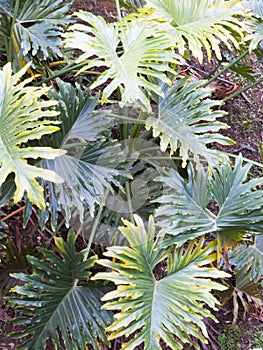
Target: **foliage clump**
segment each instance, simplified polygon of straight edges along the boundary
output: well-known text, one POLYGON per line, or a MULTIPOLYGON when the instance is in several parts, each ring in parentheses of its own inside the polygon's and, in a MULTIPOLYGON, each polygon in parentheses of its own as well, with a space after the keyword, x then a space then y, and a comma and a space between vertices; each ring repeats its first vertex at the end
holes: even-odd
MULTIPOLYGON (((68 16, 72 2, 44 0, 0 0, 0 53, 2 66, 0 70, 0 187, 1 218, 18 203, 24 211, 23 222, 25 227, 33 214, 37 213, 40 227, 44 229, 46 225, 54 231, 52 246, 38 247, 36 252, 30 250, 26 262, 23 254, 26 271, 10 274, 12 285, 8 302, 16 306, 18 312, 14 322, 25 326, 24 330, 11 335, 19 338, 27 336, 21 349, 44 349, 48 339, 58 348, 77 349, 111 347, 116 340, 121 339, 123 349, 135 349, 138 345, 147 349, 160 349, 162 343, 173 349, 183 349, 187 343, 197 348, 210 341, 208 320, 216 320, 214 314, 221 302, 233 301, 233 322, 237 320, 240 302, 245 312, 251 302, 262 306, 261 294, 263 266, 262 250, 263 212, 262 177, 256 177, 250 172, 253 161, 222 151, 235 143, 223 134, 228 124, 219 120, 227 114, 220 109, 224 101, 216 100, 210 85, 229 68, 247 77, 249 71, 236 66, 252 52, 259 55, 263 37, 263 10, 261 1, 217 0, 176 0, 116 1, 118 17, 113 23, 84 10, 68 16), (202 63, 205 55, 222 63, 222 46, 234 56, 233 61, 212 75, 209 80, 186 76, 182 70, 193 57, 202 63), (64 222, 70 228, 64 241, 60 228, 64 222), (78 249, 76 243, 80 235, 85 245, 78 249), (131 12, 123 17, 120 4, 131 12), (67 83, 67 73, 77 74, 67 83), (98 256, 92 253, 102 247, 98 256)), ((1 255, 10 250, 5 238, 7 231, 4 217, 1 222, 1 255)), ((229 336, 217 339, 232 347, 229 336)), ((22 254, 20 242, 15 255, 22 254)))

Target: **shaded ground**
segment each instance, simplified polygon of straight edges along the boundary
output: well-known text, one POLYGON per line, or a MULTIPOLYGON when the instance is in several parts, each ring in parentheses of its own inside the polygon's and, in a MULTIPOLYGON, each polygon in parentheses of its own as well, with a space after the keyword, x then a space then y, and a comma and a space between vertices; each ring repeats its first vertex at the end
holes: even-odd
MULTIPOLYGON (((222 108, 229 113, 224 119, 230 127, 227 131, 222 132, 237 142, 233 147, 227 149, 227 151, 236 155, 240 153, 245 157, 258 162, 262 161, 260 153, 260 149, 262 138, 263 104, 262 102, 263 96, 263 84, 260 85, 229 101, 222 108)), ((254 347, 263 348, 263 338, 259 334, 262 329, 263 313, 252 307, 248 312, 245 319, 243 320, 242 309, 236 326, 231 328, 233 306, 227 303, 216 315, 220 324, 210 324, 209 331, 213 340, 213 344, 207 347, 203 344, 203 349, 234 350, 248 350, 254 347)), ((51 231, 48 227, 43 231, 39 230, 36 213, 31 219, 26 229, 22 228, 22 215, 21 211, 5 222, 9 224, 8 233, 9 237, 15 242, 18 250, 22 247, 23 243, 28 244, 29 239, 32 239, 33 246, 45 245, 52 235, 51 231)), ((93 12, 96 15, 101 15, 108 21, 112 21, 116 20, 116 12, 114 4, 108 1, 86 0, 77 0, 72 8, 72 12, 76 11, 80 9, 93 12)), ((7 338, 6 334, 20 329, 10 323, 6 323, 14 316, 14 312, 11 308, 6 306, 0 310, 0 349, 15 349, 19 340, 11 340, 7 338)), ((222 84, 221 92, 223 97, 225 97, 225 91, 235 84, 240 87, 250 83, 233 73, 229 72, 218 82, 218 94, 220 94, 220 81, 222 84)), ((196 61, 191 61, 189 64, 193 70, 203 78, 215 67, 215 62, 205 64, 201 66, 196 61)), ((257 78, 263 73, 263 69, 257 59, 253 57, 250 62, 256 72, 257 78)), ((121 344, 121 340, 113 342, 111 349, 120 349, 121 344)), ((262 169, 255 167, 253 172, 257 175, 262 175, 262 169)), ((79 249, 83 248, 83 242, 79 241, 79 249)), ((47 347, 48 350, 53 349, 50 343, 47 347)), ((2 284, 1 288, 5 288, 4 281, 0 281, 2 284)), ((103 345, 101 350, 108 350, 103 345)), ((22 204, 17 206, 18 211, 22 204)), ((191 348, 184 347, 187 350, 191 348)))

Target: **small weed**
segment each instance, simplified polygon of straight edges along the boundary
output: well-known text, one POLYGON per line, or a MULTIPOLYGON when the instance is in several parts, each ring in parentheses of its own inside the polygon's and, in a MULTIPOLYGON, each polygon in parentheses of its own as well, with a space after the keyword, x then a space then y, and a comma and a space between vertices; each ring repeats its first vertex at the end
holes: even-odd
POLYGON ((250 114, 244 113, 243 109, 240 106, 239 112, 236 113, 229 116, 229 120, 232 125, 232 126, 234 129, 242 131, 243 134, 250 133, 253 128, 253 124, 257 122, 260 122, 260 118, 259 118, 254 114, 250 114))
POLYGON ((248 330, 244 327, 239 327, 236 325, 228 328, 224 328, 223 333, 216 338, 221 345, 221 350, 234 350, 249 349, 256 348, 263 349, 263 334, 262 330, 260 326, 252 330, 248 330))
POLYGON ((263 350, 263 331, 261 330, 257 330, 254 336, 253 342, 252 342, 254 347, 257 348, 262 348, 263 350))
POLYGON ((236 328, 230 327, 232 328, 224 328, 223 335, 222 333, 219 337, 218 335, 218 341, 221 345, 222 346, 222 350, 226 350, 241 349, 241 346, 238 342, 240 338, 240 329, 235 327, 236 328))

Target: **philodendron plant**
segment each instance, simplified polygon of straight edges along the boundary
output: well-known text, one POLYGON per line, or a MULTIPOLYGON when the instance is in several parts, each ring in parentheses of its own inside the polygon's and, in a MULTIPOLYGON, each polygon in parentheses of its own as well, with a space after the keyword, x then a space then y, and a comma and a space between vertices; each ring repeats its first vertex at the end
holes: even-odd
MULTIPOLYGON (((227 114, 219 107, 224 103, 215 99, 207 81, 178 75, 179 69, 191 55, 202 62, 205 57, 221 60, 220 44, 235 52, 247 42, 248 50, 236 58, 236 63, 262 41, 260 5, 254 0, 245 8, 239 0, 202 0, 198 1, 176 0, 131 1, 132 12, 123 18, 120 6, 118 20, 109 24, 101 17, 82 10, 66 18, 70 4, 59 0, 54 2, 0 1, 0 40, 2 61, 10 61, 0 70, 0 207, 25 200, 24 225, 38 206, 39 223, 42 229, 48 221, 55 232, 53 248, 38 247, 37 253, 28 255, 28 271, 10 274, 19 283, 10 290, 9 302, 20 311, 13 322, 26 326, 21 330, 11 335, 20 339, 27 335, 20 349, 45 349, 47 340, 52 341, 55 348, 86 349, 116 348, 119 341, 124 349, 161 349, 164 344, 172 349, 183 349, 186 342, 197 348, 210 340, 206 326, 208 318, 216 321, 213 311, 221 304, 213 292, 227 291, 230 274, 243 289, 242 296, 252 294, 262 281, 262 253, 263 205, 262 178, 251 178, 251 164, 240 155, 231 161, 228 153, 216 150, 215 144, 231 146, 234 142, 220 132, 229 126, 220 119, 227 114), (71 227, 64 242, 59 229, 64 222, 71 227), (73 71, 77 75, 69 82, 62 81, 65 74, 73 71), (75 245, 80 234, 85 246, 75 245), (11 27, 10 42, 4 25, 11 27), (50 62, 61 54, 63 61, 50 62), (249 254, 249 266, 244 265, 249 254), (253 290, 246 285, 253 282, 253 290), (76 23, 67 28, 70 21, 76 23)), ((235 298, 236 287, 228 296, 235 298)), ((0 261, 3 267, 6 259, 4 254, 0 261)), ((126 0, 116 4, 125 7, 126 0)), ((3 217, 1 231, 5 229, 3 217)))

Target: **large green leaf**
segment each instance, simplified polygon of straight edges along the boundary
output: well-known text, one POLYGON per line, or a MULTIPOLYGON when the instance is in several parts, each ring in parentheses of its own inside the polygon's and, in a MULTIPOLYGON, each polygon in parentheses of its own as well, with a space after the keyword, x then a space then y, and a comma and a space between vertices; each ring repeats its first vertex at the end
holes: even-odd
MULTIPOLYGON (((107 117, 109 110, 95 109, 98 103, 98 97, 92 97, 75 88, 70 84, 58 81, 59 92, 53 92, 52 97, 58 101, 57 110, 59 111, 62 124, 60 131, 45 140, 45 143, 61 149, 65 149, 68 153, 55 160, 42 162, 42 166, 56 171, 65 181, 61 184, 56 185, 57 194, 56 197, 61 207, 65 212, 65 217, 68 222, 76 208, 82 222, 84 211, 87 207, 92 215, 96 204, 104 203, 104 197, 105 189, 109 187, 112 181, 118 187, 118 182, 115 178, 115 176, 128 174, 120 164, 124 162, 124 154, 118 142, 116 141, 107 140, 103 134, 108 128, 111 119, 107 117)), ((51 202, 56 200, 54 197, 56 191, 51 189, 51 202)), ((55 203, 52 208, 57 209, 55 203)))
POLYGON ((89 69, 93 67, 106 67, 106 69, 89 88, 93 89, 111 80, 103 90, 102 97, 102 102, 106 101, 116 89, 121 88, 121 105, 139 100, 140 103, 149 108, 149 102, 145 94, 145 90, 153 91, 158 94, 162 94, 161 89, 157 85, 150 82, 146 77, 156 77, 165 82, 170 82, 164 73, 166 71, 171 71, 169 63, 175 62, 175 55, 171 49, 169 39, 164 31, 159 30, 157 26, 141 23, 135 20, 119 23, 107 24, 102 17, 97 17, 90 13, 82 11, 75 14, 88 25, 76 24, 70 27, 71 32, 65 33, 65 46, 71 48, 78 49, 84 52, 77 60, 78 63, 88 58, 87 65, 82 70, 89 69))
POLYGON ((99 142, 95 145, 87 145, 82 153, 80 159, 76 156, 65 155, 53 162, 55 171, 61 174, 62 178, 64 179, 64 183, 55 185, 59 192, 58 197, 58 201, 65 211, 67 221, 71 216, 73 210, 77 208, 82 222, 85 208, 86 206, 93 216, 95 204, 103 204, 105 200, 105 194, 106 188, 111 188, 111 181, 115 182, 117 186, 119 182, 114 180, 114 177, 121 174, 128 175, 124 170, 118 169, 118 165, 124 162, 123 152, 117 142, 105 141, 99 142))
POLYGON ((226 112, 213 109, 221 103, 209 98, 212 90, 202 87, 203 81, 188 82, 188 78, 176 80, 173 86, 169 88, 166 84, 163 87, 163 97, 155 96, 155 100, 158 108, 156 115, 150 116, 146 122, 146 129, 152 128, 154 137, 160 136, 161 142, 161 150, 164 151, 170 146, 170 153, 173 154, 178 148, 182 157, 184 167, 188 159, 193 155, 194 161, 206 160, 212 166, 221 161, 226 160, 227 157, 221 152, 209 149, 206 145, 216 142, 225 145, 234 143, 228 138, 216 133, 218 130, 227 128, 227 125, 216 120, 218 117, 222 117, 226 112))
POLYGON ((117 289, 105 295, 102 300, 110 301, 102 307, 109 310, 120 311, 115 315, 116 321, 106 329, 111 333, 109 338, 113 339, 117 337, 135 335, 131 340, 123 344, 123 349, 134 349, 144 342, 144 349, 150 349, 155 350, 160 349, 160 342, 161 338, 171 349, 182 349, 184 343, 191 343, 197 346, 190 336, 194 336, 204 342, 208 336, 203 321, 204 316, 214 318, 208 309, 203 306, 207 305, 214 310, 218 302, 211 293, 211 289, 224 290, 224 286, 211 280, 215 278, 227 277, 227 274, 216 269, 207 266, 214 261, 215 257, 213 253, 215 247, 214 243, 202 248, 203 241, 193 242, 186 247, 175 249, 170 252, 159 249, 158 242, 155 238, 155 229, 152 217, 150 217, 147 232, 142 221, 136 214, 134 224, 124 220, 125 227, 119 228, 129 243, 131 247, 110 247, 105 254, 114 260, 101 260, 98 262, 112 271, 96 274, 95 279, 109 280, 117 284, 117 289), (167 273, 165 277, 157 278, 153 270, 160 262, 164 262, 167 257, 167 273))
POLYGON ((255 240, 254 244, 248 245, 240 244, 230 255, 230 263, 234 265, 236 270, 245 269, 251 280, 258 282, 261 278, 263 274, 263 235, 255 236, 255 240))
POLYGON ((160 180, 167 184, 169 193, 160 198, 161 207, 155 212, 158 219, 158 224, 163 228, 161 232, 172 234, 171 241, 181 245, 189 239, 193 239, 207 233, 212 232, 217 233, 219 246, 230 246, 238 241, 244 234, 251 233, 261 233, 263 229, 263 190, 256 190, 257 186, 262 184, 262 178, 257 178, 247 181, 247 178, 251 165, 247 164, 242 166, 243 158, 239 156, 233 169, 228 161, 217 169, 219 170, 214 170, 212 176, 204 173, 204 169, 200 169, 197 175, 189 166, 188 173, 188 182, 181 178, 179 174, 174 171, 170 171, 169 176, 160 178, 160 180))
POLYGON ((83 259, 84 252, 75 252, 75 233, 71 230, 65 243, 62 238, 55 238, 56 245, 62 258, 58 257, 54 252, 41 248, 39 250, 43 257, 42 260, 32 256, 28 258, 32 266, 33 271, 32 275, 20 274, 13 274, 11 275, 26 284, 12 288, 12 292, 17 293, 16 297, 11 298, 12 302, 23 308, 23 313, 26 317, 17 317, 17 322, 28 325, 24 330, 12 336, 21 338, 26 335, 32 335, 21 346, 22 349, 37 349, 41 350, 45 348, 46 341, 50 336, 57 349, 60 346, 59 331, 67 349, 86 349, 86 343, 91 344, 95 349, 100 350, 99 339, 108 344, 104 330, 112 318, 111 313, 101 310, 101 304, 100 299, 103 294, 103 288, 100 290, 97 284, 88 280, 91 274, 90 269, 94 264, 96 260, 96 256, 91 257, 87 260, 83 259))
POLYGON ((238 230, 241 235, 249 232, 261 233, 263 226, 262 207, 263 209, 263 190, 259 190, 256 188, 262 184, 262 178, 257 178, 247 181, 249 172, 251 168, 251 164, 246 164, 242 167, 243 160, 241 154, 236 160, 233 170, 228 162, 220 167, 219 171, 215 170, 210 182, 212 198, 218 203, 219 211, 217 214, 216 225, 219 231, 221 230, 227 232, 235 232, 238 230))
POLYGON ((190 164, 188 167, 188 181, 181 177, 177 171, 171 169, 168 176, 158 178, 165 184, 166 188, 163 194, 158 201, 161 203, 160 207, 156 210, 155 214, 158 219, 158 222, 163 229, 162 231, 173 235, 172 240, 181 245, 189 239, 203 235, 205 233, 216 231, 215 220, 215 215, 206 208, 211 200, 211 194, 208 190, 208 173, 205 173, 201 166, 196 176, 193 168, 190 164))
POLYGON ((253 11, 253 15, 252 20, 248 21, 249 25, 249 30, 250 34, 247 40, 251 40, 250 46, 250 50, 254 50, 260 44, 262 48, 263 32, 263 4, 261 0, 254 0, 246 1, 248 0, 243 0, 243 2, 244 6, 253 11))
MULTIPOLYGON (((30 53, 33 56, 37 55, 41 58, 42 57, 47 58, 51 55, 61 55, 61 40, 60 35, 64 28, 68 23, 72 22, 67 15, 71 2, 64 2, 61 0, 37 0, 33 1, 29 0, 20 0, 15 23, 13 28, 7 28, 11 36, 8 40, 12 40, 13 46, 19 58, 22 53, 22 60, 30 53)), ((0 0, 0 25, 10 23, 14 16, 16 0, 0 0)))
POLYGON ((146 0, 146 5, 150 8, 155 10, 150 17, 159 20, 164 21, 163 27, 168 31, 172 41, 182 55, 186 49, 191 50, 193 55, 198 58, 201 63, 203 59, 203 50, 204 48, 210 60, 213 51, 219 60, 221 57, 221 50, 219 45, 221 41, 231 49, 231 45, 237 48, 239 47, 237 36, 242 37, 245 30, 245 26, 237 15, 244 15, 245 13, 239 1, 235 0, 200 0, 196 1, 174 0, 146 0))
POLYGON ((28 65, 16 74, 12 75, 11 65, 7 64, 0 72, 0 175, 0 186, 4 183, 10 173, 14 173, 15 177, 16 190, 14 196, 15 202, 19 202, 26 190, 29 200, 41 208, 45 207, 43 195, 43 189, 35 178, 42 178, 49 181, 58 182, 63 180, 54 172, 30 164, 26 159, 36 159, 40 158, 49 159, 53 159, 58 156, 64 154, 64 151, 56 150, 49 147, 30 147, 25 144, 30 140, 40 139, 43 135, 52 133, 59 130, 55 121, 48 119, 57 115, 58 113, 51 109, 57 102, 53 100, 42 100, 41 97, 47 95, 49 88, 39 88, 28 85, 32 80, 32 78, 20 81, 22 77, 28 69, 28 65))

